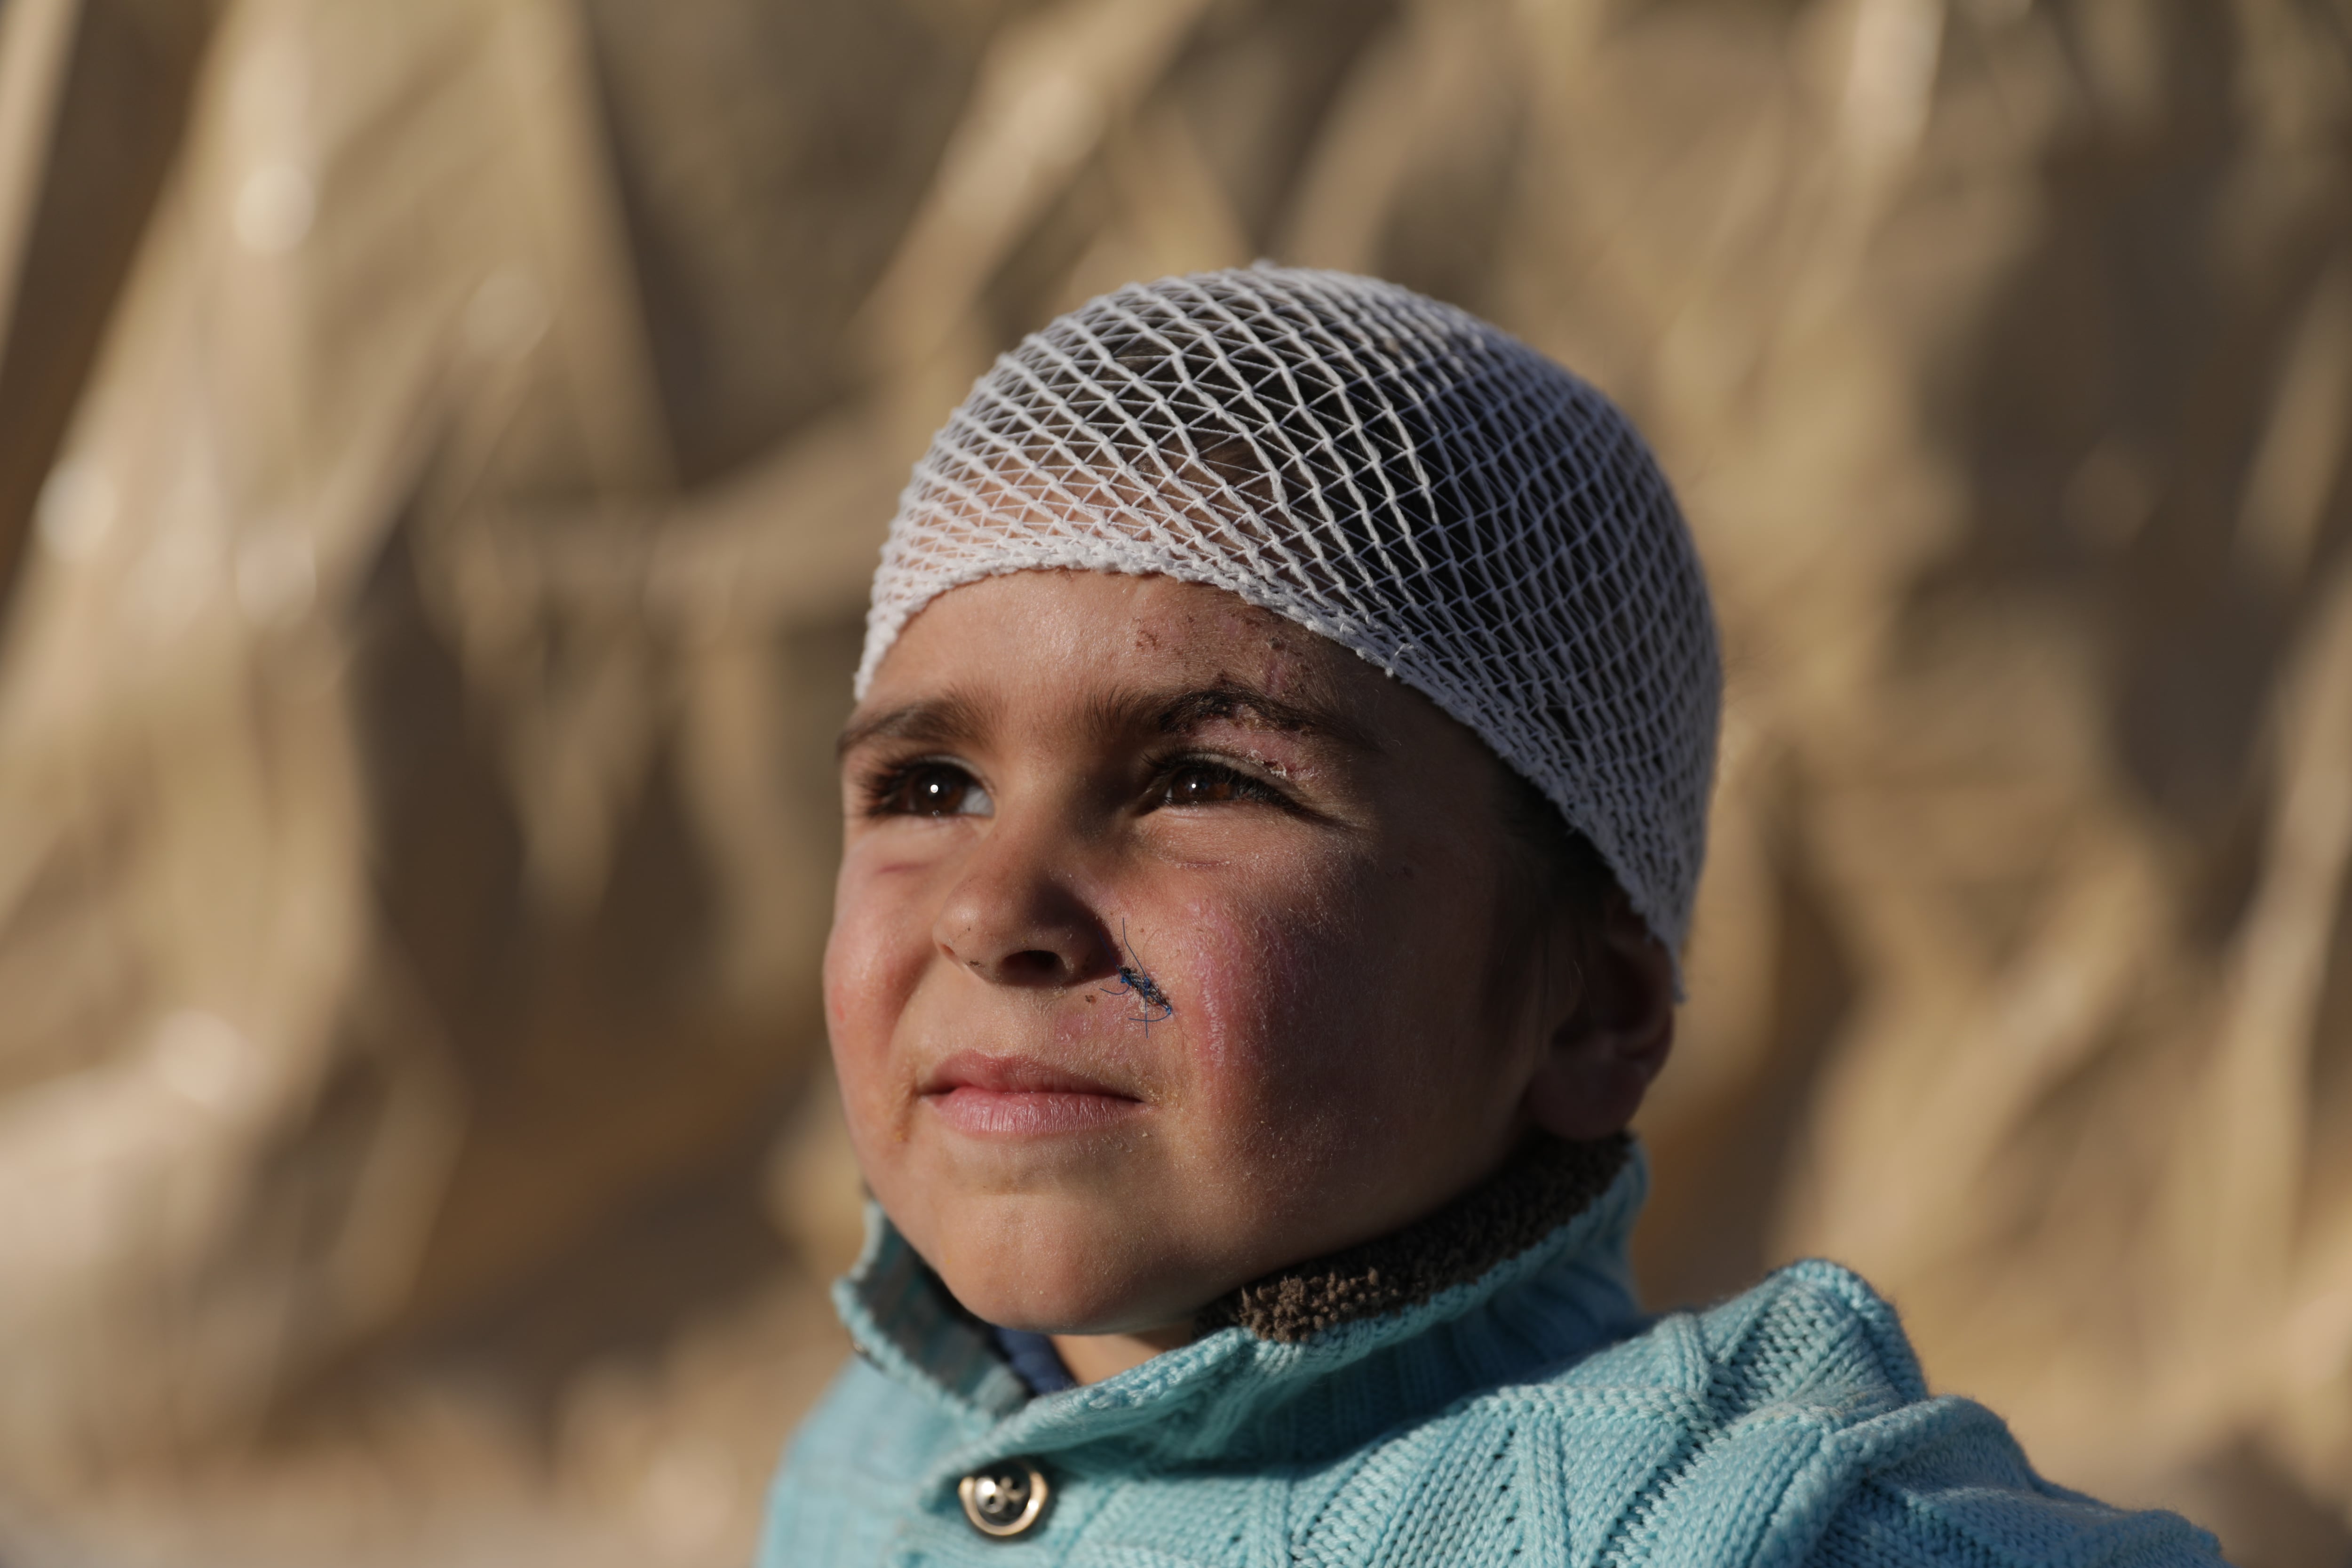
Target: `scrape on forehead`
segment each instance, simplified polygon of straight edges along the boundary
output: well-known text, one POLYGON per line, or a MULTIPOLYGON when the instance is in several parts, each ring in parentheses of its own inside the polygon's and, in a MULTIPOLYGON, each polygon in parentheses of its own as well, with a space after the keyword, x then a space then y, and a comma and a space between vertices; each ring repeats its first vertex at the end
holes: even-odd
MULTIPOLYGON (((1175 602, 1172 615, 1191 642, 1230 649, 1237 664, 1245 666, 1255 684, 1276 697, 1298 689, 1313 679, 1300 648, 1304 638, 1320 642, 1335 655, 1345 651, 1276 614, 1255 605, 1223 589, 1207 595, 1185 595, 1175 602)), ((1135 645, 1139 652, 1164 651, 1166 628, 1139 619, 1135 645)))

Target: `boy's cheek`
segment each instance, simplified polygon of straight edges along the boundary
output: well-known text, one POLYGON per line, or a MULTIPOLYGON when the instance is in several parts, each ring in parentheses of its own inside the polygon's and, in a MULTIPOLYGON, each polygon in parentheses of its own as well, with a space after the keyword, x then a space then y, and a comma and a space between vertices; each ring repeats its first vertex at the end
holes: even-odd
POLYGON ((1278 1127, 1293 1142, 1307 1129, 1380 1112, 1402 1084, 1426 1078, 1439 1040, 1455 1032, 1478 995, 1477 942, 1486 934, 1481 909, 1433 907, 1428 892, 1370 856, 1295 862, 1185 911, 1195 965, 1195 1029, 1189 1019, 1186 1038, 1204 1089, 1223 1101, 1225 1121, 1235 1126, 1278 1127))
MULTIPOLYGON (((1267 1130, 1270 1113, 1323 1100, 1342 1067, 1340 1042, 1361 1035, 1360 1008, 1368 991, 1356 973, 1377 942, 1360 926, 1361 900, 1351 896, 1352 878, 1342 868, 1295 867, 1282 879, 1185 910, 1193 1005, 1183 1033, 1199 1089, 1214 1101, 1238 1133, 1267 1130)), ((1285 1136, 1296 1134, 1298 1121, 1287 1119, 1285 1136)))
MULTIPOLYGON (((845 1095, 871 1088, 888 1072, 888 1047, 898 1020, 920 977, 929 954, 929 928, 890 887, 854 877, 846 864, 836 894, 835 915, 824 956, 823 988, 829 1037, 845 1095)), ((861 1109, 853 1098, 850 1109, 854 1115, 861 1109)))

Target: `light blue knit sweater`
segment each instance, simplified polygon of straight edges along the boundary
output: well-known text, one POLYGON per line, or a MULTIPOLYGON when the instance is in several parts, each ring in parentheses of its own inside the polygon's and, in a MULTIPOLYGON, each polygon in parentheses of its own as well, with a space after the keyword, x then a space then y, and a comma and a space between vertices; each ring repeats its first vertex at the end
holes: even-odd
POLYGON ((985 1331, 959 1314, 906 1243, 878 1215, 865 1257, 835 1293, 859 1352, 795 1439, 773 1491, 760 1568, 1058 1564, 1084 1568, 1513 1564, 1522 1568, 2149 1568, 2217 1563, 2214 1540, 2169 1513, 2121 1513, 2039 1479, 1997 1416, 1965 1399, 1931 1397, 1891 1308, 1846 1269, 1801 1262, 1710 1311, 1643 1318, 1632 1293, 1625 1245, 1647 1184, 1638 1155, 1592 1206, 1530 1249, 1418 1307, 1281 1345, 1231 1327, 1102 1383, 1032 1399, 985 1331), (1034 1529, 1013 1541, 990 1540, 966 1522, 956 1483, 969 1472, 1015 1455, 1033 1458, 1051 1479, 1054 1503, 1034 1529))

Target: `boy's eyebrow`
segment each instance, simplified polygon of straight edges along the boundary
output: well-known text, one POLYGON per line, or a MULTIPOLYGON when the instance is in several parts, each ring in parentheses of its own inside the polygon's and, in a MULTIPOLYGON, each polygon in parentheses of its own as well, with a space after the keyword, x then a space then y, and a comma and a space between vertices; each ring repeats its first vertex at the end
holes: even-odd
POLYGON ((1325 736, 1350 748, 1376 753, 1383 750, 1369 733, 1324 705, 1279 699, 1242 683, 1227 680, 1212 687, 1184 692, 1162 703, 1155 716, 1155 727, 1167 735, 1187 733, 1209 722, 1236 720, 1279 731, 1325 736))
MULTIPOLYGON (((1354 749, 1378 754, 1384 749, 1366 731, 1324 705, 1277 698, 1240 682, 1228 680, 1164 698, 1147 697, 1097 704, 1092 725, 1108 732, 1140 721, 1161 734, 1183 735, 1212 722, 1238 721, 1275 730, 1325 737, 1354 749)), ((980 704, 965 696, 952 693, 900 705, 848 725, 836 741, 837 758, 877 740, 944 745, 969 742, 989 727, 980 704)))
POLYGON ((947 743, 969 740, 987 726, 977 704, 960 695, 950 695, 911 702, 848 725, 836 741, 836 758, 876 740, 908 741, 924 743, 947 743))

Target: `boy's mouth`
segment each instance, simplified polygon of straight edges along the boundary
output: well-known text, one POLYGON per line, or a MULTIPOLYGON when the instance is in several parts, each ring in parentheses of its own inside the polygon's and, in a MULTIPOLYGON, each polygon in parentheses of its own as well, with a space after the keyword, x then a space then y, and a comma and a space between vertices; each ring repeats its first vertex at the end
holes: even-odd
POLYGON ((1028 1058, 964 1051, 947 1058, 921 1082, 921 1098, 954 1130, 979 1136, 1043 1135, 1097 1129, 1142 1110, 1144 1102, 1135 1096, 1075 1072, 1028 1058))

